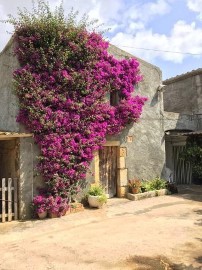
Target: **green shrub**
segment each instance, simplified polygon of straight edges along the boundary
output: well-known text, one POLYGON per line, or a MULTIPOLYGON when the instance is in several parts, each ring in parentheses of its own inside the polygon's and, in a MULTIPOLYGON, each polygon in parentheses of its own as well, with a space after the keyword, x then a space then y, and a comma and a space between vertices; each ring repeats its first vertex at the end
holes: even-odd
POLYGON ((106 196, 104 188, 100 185, 92 185, 89 190, 88 193, 88 195, 95 196, 99 196, 98 201, 99 199, 99 202, 103 204, 107 202, 107 196, 106 196))
POLYGON ((105 195, 105 192, 103 187, 99 185, 92 185, 89 190, 88 193, 88 195, 96 196, 100 196, 105 195))
POLYGON ((160 178, 161 177, 157 177, 153 179, 152 180, 143 182, 142 184, 146 189, 148 191, 156 190, 165 189, 166 187, 166 182, 165 180, 160 178))
POLYGON ((141 186, 141 192, 143 193, 148 191, 147 182, 148 181, 142 181, 141 186))

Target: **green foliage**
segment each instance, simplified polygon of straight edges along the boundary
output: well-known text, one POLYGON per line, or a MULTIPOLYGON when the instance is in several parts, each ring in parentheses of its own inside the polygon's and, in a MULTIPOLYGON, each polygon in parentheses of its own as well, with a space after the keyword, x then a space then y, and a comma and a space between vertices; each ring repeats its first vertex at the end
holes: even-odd
MULTIPOLYGON (((25 28, 27 33, 30 34, 34 32, 38 29, 40 29, 40 32, 44 32, 44 34, 41 38, 45 40, 47 37, 47 44, 49 43, 49 39, 53 36, 60 36, 60 33, 68 27, 73 29, 76 28, 79 30, 84 30, 87 28, 93 31, 101 26, 96 19, 90 20, 88 15, 84 14, 80 20, 78 20, 79 11, 74 11, 73 7, 67 17, 64 16, 63 2, 52 11, 47 1, 41 0, 32 0, 32 10, 30 11, 25 8, 22 9, 18 8, 17 18, 10 14, 8 16, 8 20, 1 20, 1 22, 13 24, 16 30, 25 28), (30 32, 28 30, 29 28, 30 32)), ((104 32, 103 30, 99 33, 104 32)))
POLYGON ((143 179, 142 181, 137 178, 136 178, 129 180, 128 188, 129 186, 129 192, 133 193, 133 190, 134 188, 137 189, 137 193, 142 193, 148 191, 152 191, 157 190, 164 189, 166 188, 166 184, 167 182, 159 177, 155 177, 154 179, 145 181, 143 179))
POLYGON ((193 176, 200 179, 201 177, 202 179, 202 141, 198 138, 192 138, 190 139, 189 139, 186 147, 183 152, 180 153, 180 158, 186 161, 191 163, 192 167, 193 176))
POLYGON ((142 181, 141 184, 141 192, 145 192, 149 190, 147 189, 148 187, 147 186, 147 182, 149 181, 142 181))
POLYGON ((97 196, 103 196, 101 195, 105 194, 104 188, 100 185, 92 185, 89 190, 88 193, 88 195, 97 196))
POLYGON ((99 197, 98 199, 99 203, 103 204, 107 202, 107 198, 106 194, 104 194, 100 196, 99 197))
POLYGON ((92 185, 89 190, 88 193, 88 195, 95 196, 99 196, 98 200, 99 202, 99 203, 103 204, 107 202, 107 196, 106 196, 104 188, 100 185, 92 185))
POLYGON ((142 182, 142 186, 147 190, 145 191, 150 191, 164 189, 166 188, 166 181, 162 179, 159 177, 155 177, 155 178, 149 181, 146 181, 142 182))

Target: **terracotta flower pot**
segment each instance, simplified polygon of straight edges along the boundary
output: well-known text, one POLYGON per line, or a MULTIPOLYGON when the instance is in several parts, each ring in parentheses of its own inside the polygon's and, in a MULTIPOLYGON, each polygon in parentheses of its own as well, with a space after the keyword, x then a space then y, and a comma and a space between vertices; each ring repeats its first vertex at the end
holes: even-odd
POLYGON ((59 217, 58 214, 49 212, 49 217, 52 218, 58 218, 59 217))
POLYGON ((84 210, 83 204, 79 203, 75 202, 77 203, 71 203, 70 205, 70 209, 71 213, 76 213, 84 210))
POLYGON ((63 216, 70 214, 70 208, 69 206, 68 210, 64 210, 62 213, 62 217, 63 216))
POLYGON ((45 211, 41 213, 38 213, 39 220, 40 219, 45 219, 47 216, 47 211, 45 211))
POLYGON ((139 188, 133 187, 132 189, 132 193, 135 194, 139 193, 139 188))

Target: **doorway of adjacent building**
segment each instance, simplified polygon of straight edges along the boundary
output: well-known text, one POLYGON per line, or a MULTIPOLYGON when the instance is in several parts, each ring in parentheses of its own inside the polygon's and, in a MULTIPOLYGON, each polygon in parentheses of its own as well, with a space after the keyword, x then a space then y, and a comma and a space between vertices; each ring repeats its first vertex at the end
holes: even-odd
POLYGON ((12 139, 10 140, 0 140, 0 222, 12 221, 18 219, 18 144, 16 139, 12 139))
POLYGON ((184 150, 186 147, 187 141, 187 137, 183 135, 186 130, 168 130, 170 131, 166 131, 165 138, 166 163, 166 167, 170 170, 171 174, 171 176, 170 180, 176 182, 177 185, 182 184, 187 185, 192 184, 192 167, 190 163, 181 158, 181 154, 184 150))
POLYGON ((118 147, 116 146, 104 146, 99 152, 99 179, 102 186, 105 187, 105 191, 109 198, 116 196, 117 192, 117 153, 118 147))

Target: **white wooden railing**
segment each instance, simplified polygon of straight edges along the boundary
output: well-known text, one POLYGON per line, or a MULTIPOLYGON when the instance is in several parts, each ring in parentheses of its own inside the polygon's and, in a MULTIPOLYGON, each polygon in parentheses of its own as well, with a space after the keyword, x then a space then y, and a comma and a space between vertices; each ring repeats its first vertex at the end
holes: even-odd
POLYGON ((15 220, 19 219, 18 218, 18 179, 16 178, 2 178, 0 181, 0 220, 1 222, 5 222, 15 220))

